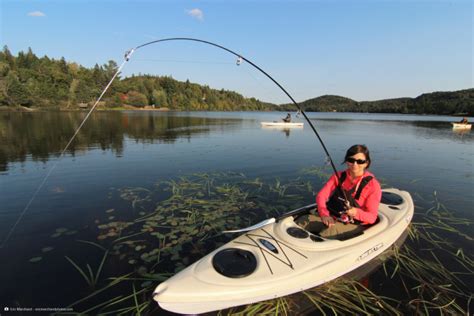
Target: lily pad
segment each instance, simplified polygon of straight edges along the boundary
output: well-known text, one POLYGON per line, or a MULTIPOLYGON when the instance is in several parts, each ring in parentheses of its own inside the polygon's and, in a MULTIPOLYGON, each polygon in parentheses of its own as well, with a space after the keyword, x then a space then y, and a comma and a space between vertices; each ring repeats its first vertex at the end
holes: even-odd
POLYGON ((45 253, 50 251, 54 249, 53 247, 44 247, 43 249, 42 247, 42 252, 45 253))
POLYGON ((30 259, 29 262, 34 263, 38 262, 42 260, 42 257, 34 257, 30 259))

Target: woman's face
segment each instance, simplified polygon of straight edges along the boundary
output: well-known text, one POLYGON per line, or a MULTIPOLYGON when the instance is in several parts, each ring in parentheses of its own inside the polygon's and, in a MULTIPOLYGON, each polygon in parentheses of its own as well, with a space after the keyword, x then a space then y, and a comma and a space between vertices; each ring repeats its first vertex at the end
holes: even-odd
POLYGON ((347 166, 351 173, 357 175, 362 175, 367 167, 368 163, 368 162, 364 153, 358 153, 354 155, 347 158, 346 161, 347 166))

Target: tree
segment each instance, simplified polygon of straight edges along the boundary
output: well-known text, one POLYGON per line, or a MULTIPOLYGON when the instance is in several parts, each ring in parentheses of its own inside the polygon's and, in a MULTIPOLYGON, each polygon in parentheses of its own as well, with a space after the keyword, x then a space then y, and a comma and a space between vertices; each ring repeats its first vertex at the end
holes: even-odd
POLYGON ((10 67, 10 69, 14 69, 15 67, 15 59, 6 45, 3 47, 3 51, 1 55, 0 53, 0 61, 3 61, 7 63, 10 67))
POLYGON ((28 91, 24 85, 19 81, 17 77, 14 73, 10 72, 6 79, 7 83, 6 95, 9 105, 13 106, 26 105, 30 105, 31 103, 30 95, 28 91))
POLYGON ((130 91, 128 94, 128 103, 131 105, 135 106, 142 107, 146 106, 148 101, 146 95, 143 94, 135 91, 130 91))
POLYGON ((104 64, 103 68, 105 73, 105 79, 108 81, 110 81, 115 73, 117 72, 118 68, 118 66, 116 62, 112 60, 109 60, 107 64, 104 64))
POLYGON ((168 107, 168 104, 166 92, 162 89, 154 89, 152 93, 153 103, 155 106, 160 107, 168 107))

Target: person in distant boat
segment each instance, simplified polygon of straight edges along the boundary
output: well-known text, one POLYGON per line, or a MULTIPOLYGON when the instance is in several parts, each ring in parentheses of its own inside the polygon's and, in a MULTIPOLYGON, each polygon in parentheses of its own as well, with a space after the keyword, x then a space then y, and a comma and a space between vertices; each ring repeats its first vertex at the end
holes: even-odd
POLYGON ((286 117, 282 119, 284 122, 289 123, 291 122, 291 114, 289 113, 288 112, 286 117))
POLYGON ((464 118, 458 123, 464 124, 468 124, 468 119, 466 117, 462 117, 464 118))
POLYGON ((346 237, 355 236, 364 229, 364 225, 369 225, 375 223, 377 219, 379 206, 382 194, 380 185, 373 174, 366 170, 371 165, 371 160, 368 148, 364 145, 353 145, 347 150, 344 161, 347 167, 344 171, 338 172, 338 176, 332 175, 328 181, 318 193, 316 199, 319 216, 312 214, 301 216, 296 221, 300 226, 313 233, 318 233, 320 236, 331 239, 336 239, 346 237))

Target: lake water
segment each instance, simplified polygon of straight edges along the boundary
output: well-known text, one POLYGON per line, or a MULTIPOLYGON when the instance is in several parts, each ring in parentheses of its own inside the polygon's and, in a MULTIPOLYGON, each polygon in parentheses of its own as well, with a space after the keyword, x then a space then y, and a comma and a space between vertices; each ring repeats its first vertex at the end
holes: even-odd
MULTIPOLYGON (((98 226, 110 223, 132 221, 155 209, 158 202, 166 197, 167 191, 160 191, 156 184, 191 179, 195 174, 216 176, 215 183, 229 181, 234 184, 241 182, 238 178, 270 184, 275 187, 297 181, 308 183, 310 188, 293 199, 277 198, 264 191, 253 199, 256 204, 281 206, 270 211, 279 212, 290 207, 313 203, 314 194, 325 180, 308 169, 330 174, 322 148, 306 122, 304 129, 263 129, 259 122, 278 120, 286 113, 238 112, 132 112, 96 112, 84 126, 63 158, 58 157, 86 113, 75 112, 33 113, 0 113, 0 242, 12 233, 1 249, 0 304, 12 307, 52 307, 63 308, 91 293, 84 278, 65 257, 69 258, 85 269, 88 262, 94 271, 100 264, 103 252, 98 247, 78 240, 94 242, 108 249, 110 239, 100 238, 104 228, 98 226), (142 199, 137 200, 137 187, 153 193, 142 199), (49 172, 49 177, 26 209, 28 204, 49 172)), ((373 160, 371 170, 386 187, 395 187, 411 192, 416 205, 415 213, 424 213, 437 201, 457 217, 473 222, 474 190, 473 166, 474 132, 455 132, 449 123, 459 118, 432 116, 338 113, 308 113, 324 141, 336 164, 340 169, 346 148, 357 143, 367 144, 373 160)), ((100 280, 149 267, 139 260, 121 257, 118 251, 107 258, 100 280)), ((454 237, 446 233, 445 238, 468 255, 473 254, 472 231, 469 225, 460 224, 454 237)), ((240 215, 241 222, 225 222, 225 229, 238 228, 265 218, 266 213, 246 213, 244 209, 240 215)), ((195 260, 229 238, 206 236, 211 242, 184 263, 195 260)), ((165 256, 160 272, 174 273, 176 265, 165 256)), ((391 283, 387 279, 375 274, 370 277, 379 289, 391 283)), ((186 241, 192 245, 197 242, 191 231, 186 241)), ((467 292, 472 292, 474 282, 470 282, 467 292)), ((95 302, 113 298, 105 295, 95 302)), ((157 315, 165 312, 154 309, 157 315)))

